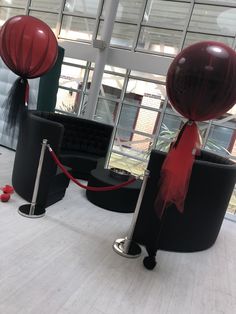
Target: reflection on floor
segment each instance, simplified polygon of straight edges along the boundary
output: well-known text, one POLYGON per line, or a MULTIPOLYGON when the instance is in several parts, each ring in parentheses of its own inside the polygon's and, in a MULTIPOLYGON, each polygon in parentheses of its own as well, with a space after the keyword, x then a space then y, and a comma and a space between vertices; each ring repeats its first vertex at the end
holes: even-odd
MULTIPOLYGON (((20 216, 17 212, 18 207, 26 202, 15 194, 8 203, 0 203, 1 218, 0 223, 0 313, 5 314, 110 314, 197 314, 236 313, 236 227, 235 223, 225 220, 216 244, 210 249, 203 252, 193 253, 178 253, 158 251, 158 266, 152 271, 145 270, 142 265, 142 259, 146 255, 144 249, 140 258, 134 259, 127 259, 116 254, 112 249, 112 244, 114 240, 127 234, 133 214, 125 214, 108 211, 95 206, 87 201, 84 190, 80 190, 76 185, 70 184, 64 199, 48 208, 45 218, 31 219, 20 216)), ((0 186, 10 183, 12 164, 14 157, 14 152, 0 147, 0 186)))

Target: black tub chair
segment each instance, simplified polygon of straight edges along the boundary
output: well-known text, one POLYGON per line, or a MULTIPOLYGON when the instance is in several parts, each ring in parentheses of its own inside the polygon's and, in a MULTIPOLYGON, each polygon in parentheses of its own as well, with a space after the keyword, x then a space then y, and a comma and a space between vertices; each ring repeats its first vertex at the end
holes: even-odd
POLYGON ((230 160, 206 151, 201 151, 201 154, 194 163, 188 191, 185 203, 185 210, 183 214, 179 213, 174 205, 168 207, 163 215, 162 221, 159 220, 154 209, 154 203, 158 189, 158 183, 162 164, 167 154, 156 150, 152 150, 148 166, 150 173, 136 225, 134 231, 133 240, 145 246, 149 255, 154 257, 158 249, 170 251, 183 252, 192 252, 204 250, 210 248, 215 242, 219 233, 236 181, 236 164, 230 160))
MULTIPOLYGON (((47 139, 54 151, 58 154, 59 152, 63 136, 64 128, 61 124, 43 119, 33 114, 30 110, 24 118, 21 125, 12 174, 12 184, 17 194, 29 202, 31 202, 33 193, 39 160, 43 139, 47 139)), ((69 180, 57 167, 52 159, 48 150, 46 149, 41 175, 37 199, 37 204, 38 208, 43 209, 62 199, 69 184, 69 180)))
MULTIPOLYGON (((102 123, 61 114, 50 112, 37 111, 32 110, 27 112, 21 123, 20 132, 16 151, 12 177, 12 184, 16 192, 27 201, 30 202, 32 198, 35 181, 43 139, 47 139, 50 145, 62 163, 69 169, 71 174, 75 177, 84 179, 88 179, 91 170, 97 167, 97 165, 104 166, 106 156, 111 138, 113 127, 102 123)), ((58 169, 48 151, 46 150, 42 171, 37 201, 38 207, 44 208, 62 199, 70 180, 58 169)))

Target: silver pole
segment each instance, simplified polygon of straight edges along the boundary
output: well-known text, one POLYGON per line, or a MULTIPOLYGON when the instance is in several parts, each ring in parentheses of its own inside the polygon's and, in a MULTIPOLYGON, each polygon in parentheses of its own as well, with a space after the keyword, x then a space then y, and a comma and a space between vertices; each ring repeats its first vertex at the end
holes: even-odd
POLYGON ((113 245, 113 249, 119 254, 126 257, 136 257, 140 256, 141 252, 141 248, 138 245, 138 244, 133 241, 132 240, 133 235, 136 224, 140 209, 144 193, 146 188, 147 182, 150 172, 150 171, 146 169, 144 173, 144 176, 141 188, 134 213, 132 220, 131 225, 129 229, 128 234, 125 238, 115 240, 114 244, 113 245))
POLYGON ((98 49, 96 58, 95 62, 95 66, 87 102, 84 118, 93 119, 95 114, 97 101, 100 90, 103 74, 107 59, 109 48, 111 38, 117 11, 119 0, 109 0, 105 2, 106 8, 106 12, 104 22, 101 33, 101 40, 93 40, 93 47, 98 49))
POLYGON ((19 210, 17 211, 22 215, 28 217, 40 217, 44 216, 45 212, 45 211, 41 214, 40 212, 40 215, 36 214, 35 215, 35 210, 38 193, 40 181, 41 174, 43 162, 44 160, 45 151, 47 146, 47 139, 43 139, 42 145, 39 162, 38 166, 37 171, 34 188, 33 192, 32 201, 29 208, 29 204, 20 206, 19 210))
POLYGON ((34 189, 32 199, 29 215, 34 215, 35 208, 38 192, 39 187, 40 179, 42 168, 45 152, 47 145, 47 139, 43 139, 43 141, 40 156, 37 172, 34 189))

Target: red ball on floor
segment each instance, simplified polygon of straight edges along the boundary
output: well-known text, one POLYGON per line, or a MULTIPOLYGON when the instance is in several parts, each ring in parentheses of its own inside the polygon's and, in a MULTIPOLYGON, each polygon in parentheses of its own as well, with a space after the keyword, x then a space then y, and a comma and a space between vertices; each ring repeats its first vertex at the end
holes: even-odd
POLYGON ((13 187, 9 185, 5 185, 5 186, 1 188, 4 193, 10 194, 14 193, 14 188, 13 187))
POLYGON ((6 193, 5 193, 1 195, 0 194, 0 198, 2 202, 8 202, 10 198, 10 194, 6 193))

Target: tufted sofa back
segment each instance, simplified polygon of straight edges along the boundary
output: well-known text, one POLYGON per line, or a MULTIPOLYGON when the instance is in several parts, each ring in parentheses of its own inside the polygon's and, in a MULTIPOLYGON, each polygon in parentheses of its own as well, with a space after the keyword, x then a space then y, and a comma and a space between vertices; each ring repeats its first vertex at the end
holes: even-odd
POLYGON ((57 113, 44 112, 40 112, 36 111, 35 113, 39 116, 55 122, 61 123, 64 127, 64 134, 61 146, 61 153, 71 153, 75 152, 87 153, 95 155, 102 157, 106 156, 111 136, 113 130, 113 126, 94 121, 76 117, 74 117, 57 113))

